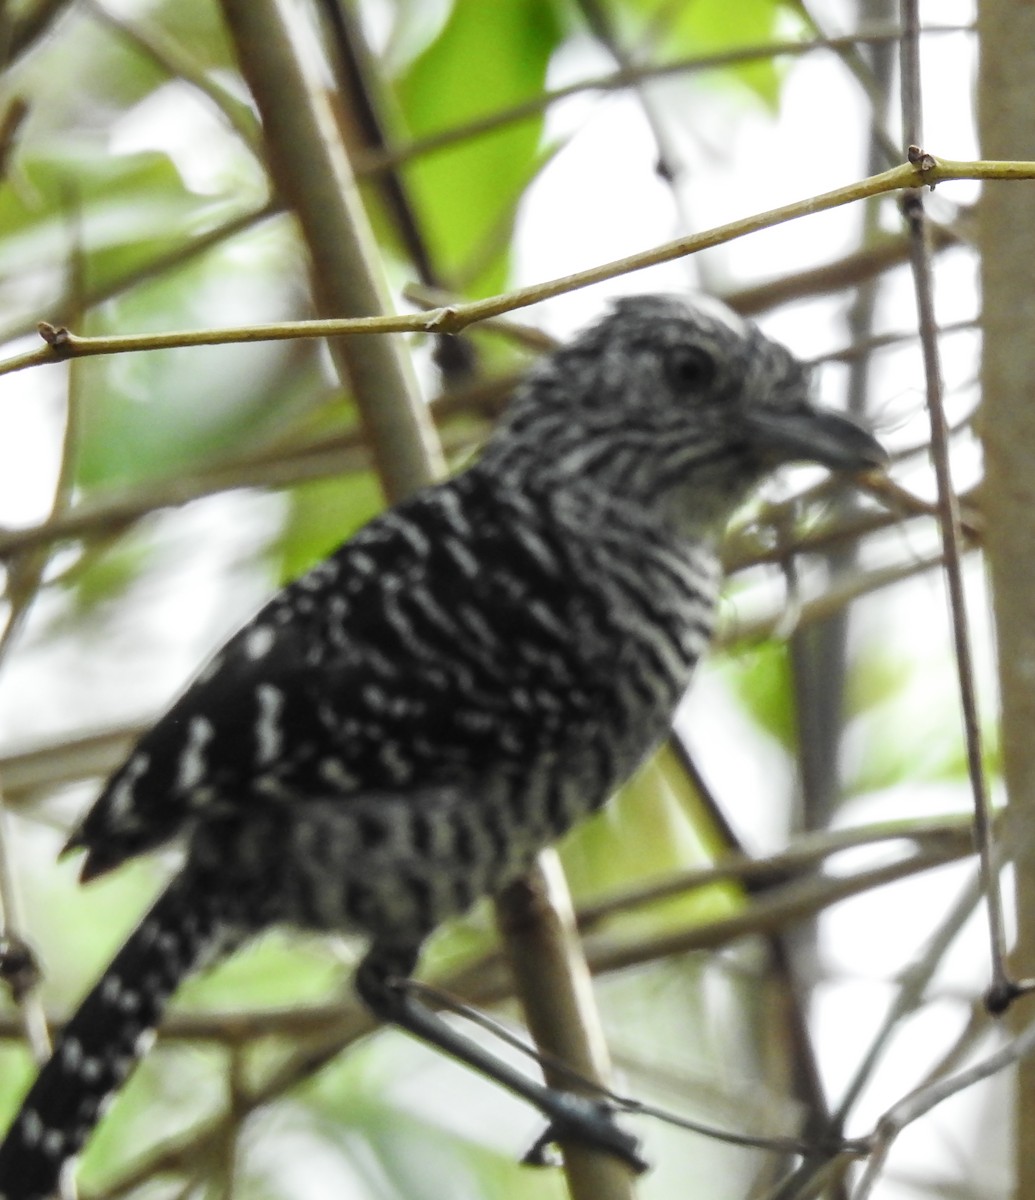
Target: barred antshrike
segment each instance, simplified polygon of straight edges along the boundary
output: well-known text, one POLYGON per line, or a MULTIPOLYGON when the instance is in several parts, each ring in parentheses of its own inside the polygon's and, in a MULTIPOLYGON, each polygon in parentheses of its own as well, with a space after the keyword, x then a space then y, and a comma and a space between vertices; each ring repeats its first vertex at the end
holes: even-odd
POLYGON ((414 969, 423 940, 442 920, 520 876, 538 850, 602 804, 661 740, 711 632, 720 578, 716 541, 733 509, 768 471, 796 459, 851 471, 883 463, 882 447, 848 420, 809 405, 806 371, 787 351, 724 310, 664 295, 619 300, 604 319, 532 368, 478 462, 450 481, 424 490, 379 517, 275 598, 221 650, 116 773, 67 845, 85 850, 84 881, 177 837, 186 844, 186 862, 69 1023, 0 1148, 0 1199, 35 1200, 53 1193, 63 1164, 81 1148, 106 1101, 141 1054, 168 998, 186 974, 275 923, 365 935, 370 944, 355 981, 372 1012, 441 1047, 524 1096, 549 1118, 551 1137, 585 1140, 637 1162, 636 1143, 598 1102, 546 1087, 493 1059, 398 986, 414 969))

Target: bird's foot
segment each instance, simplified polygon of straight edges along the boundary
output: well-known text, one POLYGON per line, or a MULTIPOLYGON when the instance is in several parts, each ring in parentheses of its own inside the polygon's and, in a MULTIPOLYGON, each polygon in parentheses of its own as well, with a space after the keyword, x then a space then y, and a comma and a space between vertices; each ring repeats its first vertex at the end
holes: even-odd
POLYGON ((549 1111, 543 1110, 550 1123, 522 1160, 525 1165, 542 1166, 553 1165, 556 1160, 551 1151, 553 1146, 574 1142, 590 1148, 599 1150, 619 1158, 637 1174, 645 1172, 650 1166, 641 1153, 639 1139, 619 1126, 616 1121, 614 1108, 606 1102, 559 1089, 550 1089, 549 1111))

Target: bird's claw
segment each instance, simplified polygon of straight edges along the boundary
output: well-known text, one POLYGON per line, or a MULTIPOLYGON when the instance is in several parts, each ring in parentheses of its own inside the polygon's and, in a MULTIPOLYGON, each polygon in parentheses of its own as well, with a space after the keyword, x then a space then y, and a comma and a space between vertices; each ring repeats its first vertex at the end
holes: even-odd
POLYGON ((572 1142, 602 1151, 620 1159, 637 1174, 644 1173, 650 1165, 640 1152, 639 1139, 616 1124, 614 1110, 610 1105, 574 1093, 557 1091, 548 1126, 522 1159, 523 1164, 538 1167, 556 1165, 557 1159, 554 1147, 572 1142))

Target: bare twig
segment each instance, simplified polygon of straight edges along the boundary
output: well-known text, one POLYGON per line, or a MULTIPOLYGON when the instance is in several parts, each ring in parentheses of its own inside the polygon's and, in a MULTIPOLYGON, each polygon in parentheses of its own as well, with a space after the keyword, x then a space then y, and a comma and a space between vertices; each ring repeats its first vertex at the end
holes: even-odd
MULTIPOLYGON (((853 40, 838 46, 835 51, 847 69, 865 93, 870 103, 871 141, 883 151, 884 161, 895 162, 900 150, 887 128, 886 117, 885 93, 870 67, 859 51, 860 41, 853 40)), ((804 0, 794 0, 794 6, 814 33, 821 37, 825 32, 817 18, 804 0)))
POLYGON ((672 878, 619 891, 600 901, 581 905, 578 914, 580 926, 588 929, 611 917, 635 910, 639 906, 653 903, 721 882, 738 881, 752 886, 755 892, 790 880, 822 865, 827 859, 848 849, 886 843, 909 842, 918 850, 929 852, 951 852, 970 843, 969 820, 965 818, 946 818, 931 822, 911 820, 895 821, 857 828, 804 834, 795 839, 786 850, 756 859, 743 854, 732 854, 711 866, 691 869, 672 878))
POLYGON ((873 196, 956 180, 1035 180, 1035 161, 943 161, 926 154, 918 162, 905 164, 843 187, 662 244, 656 248, 493 297, 415 314, 292 322, 215 329, 101 337, 80 337, 69 330, 41 323, 40 330, 45 346, 0 362, 0 375, 78 357, 196 346, 319 337, 336 338, 351 335, 414 332, 435 333, 458 332, 476 322, 728 242, 800 218, 873 196))
POLYGON ((872 889, 938 867, 972 852, 969 844, 954 849, 925 849, 892 862, 859 871, 850 875, 801 879, 772 889, 742 912, 684 929, 630 942, 620 942, 615 938, 589 939, 589 958, 595 970, 616 970, 693 950, 713 950, 746 936, 771 933, 793 922, 807 919, 844 900, 872 889))
MULTIPOLYGON (((742 315, 751 316, 794 301, 841 291, 846 288, 860 285, 909 260, 908 239, 900 235, 880 234, 871 243, 820 266, 794 272, 779 278, 737 289, 722 296, 723 300, 742 315)), ((932 245, 939 251, 959 244, 959 235, 950 227, 935 225, 932 229, 932 245)))
MULTIPOLYGON (((339 1004, 320 1013, 320 1020, 309 1026, 307 1039, 286 1060, 266 1070, 257 1081, 242 1088, 235 1113, 224 1112, 203 1120, 185 1135, 157 1147, 127 1170, 110 1188, 90 1200, 115 1200, 156 1175, 188 1171, 225 1142, 227 1124, 278 1098, 334 1060, 343 1049, 374 1028, 371 1018, 355 1006, 347 1008, 339 1004)), ((742 936, 782 928, 788 920, 814 915, 826 906, 873 887, 948 862, 953 854, 924 852, 895 864, 860 872, 849 878, 811 881, 796 895, 780 895, 772 905, 759 903, 753 919, 722 919, 659 939, 622 943, 607 939, 591 939, 587 946, 590 967, 595 972, 621 969, 653 960, 660 955, 684 953, 687 949, 712 949, 742 936)), ((491 1003, 511 994, 511 985, 496 956, 489 955, 453 975, 442 986, 477 1004, 491 1003)), ((185 1014, 171 1017, 167 1027, 171 1034, 191 1021, 197 1030, 202 1019, 185 1014)), ((261 1022, 277 1020, 271 1015, 253 1014, 254 1031, 262 1031, 261 1022)), ((850 1152, 857 1153, 860 1145, 854 1142, 850 1152)), ((283 1013, 282 1020, 300 1019, 283 1013)), ((232 1024, 234 1016, 223 1018, 232 1024)))
POLYGON ((85 0, 84 7, 103 25, 114 32, 171 79, 182 79, 208 100, 215 111, 239 137, 243 145, 254 152, 260 149, 261 131, 249 106, 224 87, 209 73, 199 68, 199 64, 165 34, 155 29, 147 30, 124 16, 112 13, 98 0, 85 0))
MULTIPOLYGON (((41 547, 35 551, 23 556, 10 568, 10 592, 12 596, 8 620, 0 639, 0 661, 4 658, 15 640, 39 592, 48 558, 48 547, 41 547)), ((2 918, 4 944, 26 946, 22 932, 26 928, 11 848, 12 836, 3 791, 0 786, 0 914, 2 918)), ((53 518, 68 506, 73 491, 75 455, 79 435, 78 369, 69 371, 61 454, 50 514, 53 518)), ((51 1054, 51 1040, 42 1001, 37 988, 38 973, 34 970, 11 982, 11 989, 19 1009, 26 1040, 37 1062, 44 1063, 51 1054)), ((82 277, 81 239, 77 215, 74 211, 71 220, 73 243, 71 249, 73 290, 77 290, 82 277)), ((66 1173, 58 1183, 62 1200, 76 1200, 75 1180, 66 1173)))
POLYGON ((720 629, 714 643, 721 647, 749 644, 787 635, 800 629, 804 629, 844 611, 854 601, 941 566, 944 560, 941 553, 882 568, 849 571, 832 582, 821 595, 799 603, 789 618, 786 604, 774 604, 769 612, 750 618, 744 618, 735 613, 720 629))
POLYGON ((29 51, 48 34, 65 9, 70 7, 70 0, 40 0, 20 13, 19 17, 11 22, 10 34, 4 46, 3 65, 8 68, 16 58, 29 51))
POLYGON ((835 1128, 841 1128, 873 1073, 885 1048, 902 1020, 919 1006, 934 974, 942 964, 945 955, 981 898, 981 876, 974 876, 960 891, 955 902, 932 934, 922 954, 908 966, 899 981, 899 989, 870 1044, 843 1093, 835 1118, 835 1128))
MULTIPOLYGON (((988 999, 990 1011, 1003 1012, 1018 994, 1019 985, 1010 980, 1006 967, 1007 943, 992 825, 992 811, 984 772, 972 650, 962 573, 963 534, 959 503, 953 486, 949 453, 949 432, 945 415, 930 253, 921 190, 907 192, 901 202, 911 240, 911 256, 926 384, 926 397, 931 430, 932 455, 938 490, 938 515, 942 536, 969 777, 974 802, 976 835, 985 892, 990 939, 991 977, 988 999)), ((903 127, 910 136, 910 161, 922 164, 928 156, 918 146, 922 123, 919 56, 919 18, 916 0, 902 0, 903 21, 906 31, 902 44, 903 127)))
MULTIPOLYGON (((357 164, 359 174, 371 173, 437 152, 495 131, 508 125, 539 116, 546 109, 569 97, 591 91, 622 90, 648 80, 715 70, 783 57, 798 57, 820 51, 841 52, 857 45, 897 41, 901 31, 895 27, 862 31, 840 37, 819 37, 805 41, 774 42, 732 49, 708 55, 674 59, 670 62, 639 65, 621 69, 612 73, 550 90, 512 107, 492 113, 465 124, 441 131, 379 155, 364 156, 357 164)), ((927 26, 925 34, 958 33, 971 27, 947 24, 927 26)))
POLYGON ((867 1200, 882 1171, 890 1149, 898 1135, 910 1124, 926 1114, 943 1101, 1006 1069, 1031 1054, 1035 1047, 1035 1021, 1031 1021, 1018 1036, 974 1066, 916 1090, 899 1101, 882 1116, 871 1139, 872 1153, 853 1195, 853 1200, 867 1200))
MULTIPOLYGON (((505 955, 513 977, 515 994, 520 1002, 537 1049, 545 1055, 545 1077, 552 1086, 571 1087, 572 1073, 555 1069, 554 1062, 563 1062, 579 1081, 575 1089, 608 1092, 612 1065, 592 991, 591 974, 579 940, 569 889, 557 853, 550 848, 539 855, 531 871, 521 880, 509 886, 496 902, 496 913, 505 955)), ((572 1200, 633 1200, 636 1194, 635 1176, 630 1167, 590 1146, 567 1142, 562 1146, 565 1173, 572 1200)))
POLYGON ((832 1118, 830 1136, 831 1148, 811 1154, 786 1183, 787 1195, 799 1196, 818 1180, 828 1160, 840 1153, 835 1141, 842 1132, 849 1114, 880 1061, 882 1054, 904 1018, 918 1007, 933 975, 940 965, 947 950, 980 899, 982 891, 979 872, 961 891, 956 902, 931 938, 921 957, 911 964, 901 978, 899 990, 844 1091, 840 1102, 832 1118))

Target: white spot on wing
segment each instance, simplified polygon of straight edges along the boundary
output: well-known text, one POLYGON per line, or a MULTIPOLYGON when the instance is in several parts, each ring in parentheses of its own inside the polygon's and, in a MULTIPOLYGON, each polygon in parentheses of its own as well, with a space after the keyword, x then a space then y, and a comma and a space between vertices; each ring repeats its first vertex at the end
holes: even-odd
POLYGON ((407 782, 412 775, 412 765, 410 761, 402 752, 398 744, 394 742, 382 742, 379 748, 379 759, 388 772, 392 782, 399 784, 407 782))
POLYGON ((189 723, 187 741, 179 760, 177 782, 179 788, 185 792, 193 788, 204 778, 206 770, 205 747, 214 735, 214 727, 208 719, 202 716, 194 716, 189 723))
POLYGON ((482 571, 482 565, 479 561, 471 552, 463 540, 456 537, 448 537, 443 539, 442 546, 451 556, 462 572, 469 578, 476 578, 482 571))
MULTIPOLYGON (((161 923, 153 917, 147 917, 139 926, 136 936, 141 948, 150 948, 161 930, 161 923)), ((117 978, 113 978, 117 990, 121 989, 121 981, 117 978)))
POLYGON ((44 1132, 44 1127, 41 1119, 37 1111, 33 1109, 26 1109, 22 1116, 22 1136, 26 1145, 31 1147, 38 1144, 44 1132))
POLYGON ((383 688, 371 683, 363 686, 360 693, 363 703, 372 711, 376 713, 383 713, 388 710, 389 698, 383 688))
POLYGON ((142 1030, 135 1040, 133 1048, 134 1054, 137 1058, 142 1058, 148 1053, 154 1044, 156 1039, 156 1031, 152 1028, 147 1028, 142 1030))
POLYGON ((107 1004, 112 1005, 116 1003, 122 990, 122 983, 120 978, 113 974, 109 974, 103 980, 101 986, 101 999, 107 1004))
POLYGON ((357 777, 347 770, 340 759, 328 757, 321 760, 318 768, 321 778, 344 791, 353 791, 358 785, 359 781, 357 777))
POLYGON ((122 1012, 131 1013, 137 1011, 141 1005, 141 998, 139 992, 132 988, 128 988, 123 991, 118 1000, 118 1006, 122 1012))
POLYGON ((271 684, 261 684, 257 689, 257 697, 259 712, 256 727, 256 741, 258 764, 263 765, 273 762, 280 754, 283 740, 280 719, 284 704, 284 697, 282 692, 271 684))
POLYGON ((196 679, 196 683, 206 683, 215 676, 222 666, 224 661, 224 655, 221 653, 216 653, 209 661, 199 673, 196 679))
POLYGON ((110 794, 110 811, 113 817, 121 817, 127 814, 132 808, 137 781, 147 772, 150 764, 150 755, 138 752, 128 762, 119 781, 113 788, 110 794))
POLYGON ((560 639, 566 639, 570 637, 570 630, 545 602, 540 599, 534 599, 528 603, 526 611, 533 617, 538 625, 560 639))
POLYGON ((80 1073, 83 1080, 89 1083, 94 1082, 101 1077, 101 1061, 97 1056, 85 1057, 81 1065, 80 1073))
POLYGON ((78 1038, 70 1037, 63 1041, 60 1052, 62 1064, 69 1073, 79 1074, 83 1058, 82 1045, 78 1038))
POLYGON ((252 660, 256 660, 267 654, 272 647, 276 639, 276 634, 270 626, 264 625, 256 625, 245 634, 244 648, 246 656, 252 660))
POLYGON ((254 789, 260 794, 281 801, 293 799, 293 795, 279 780, 269 775, 262 775, 254 783, 254 789))
POLYGON ((49 1129, 44 1134, 41 1143, 41 1149, 46 1156, 53 1158, 58 1158, 64 1153, 65 1141, 62 1131, 55 1129, 49 1129))

